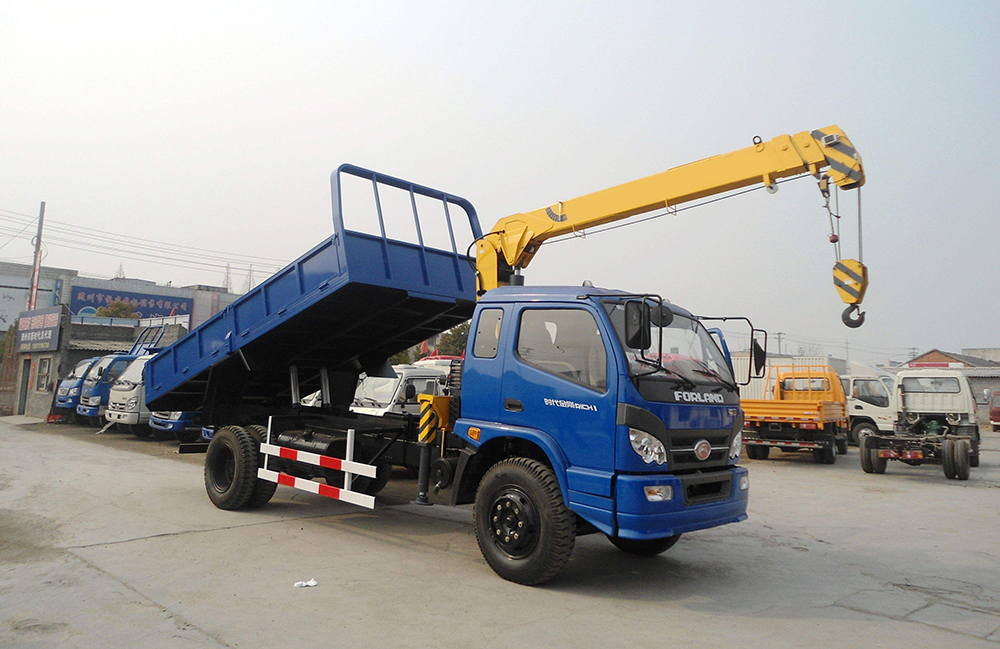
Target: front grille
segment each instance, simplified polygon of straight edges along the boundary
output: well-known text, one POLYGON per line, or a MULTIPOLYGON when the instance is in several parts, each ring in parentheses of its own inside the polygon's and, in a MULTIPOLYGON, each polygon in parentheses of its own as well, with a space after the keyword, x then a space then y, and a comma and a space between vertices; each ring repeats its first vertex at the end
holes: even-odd
POLYGON ((671 472, 685 471, 726 466, 731 440, 731 433, 727 431, 671 430, 668 433, 670 442, 667 450, 669 455, 668 465, 671 472), (696 443, 702 439, 707 440, 713 449, 708 459, 702 461, 697 459, 693 450, 696 443))
POLYGON ((118 403, 112 402, 108 404, 108 409, 116 411, 125 411, 125 403, 118 403))

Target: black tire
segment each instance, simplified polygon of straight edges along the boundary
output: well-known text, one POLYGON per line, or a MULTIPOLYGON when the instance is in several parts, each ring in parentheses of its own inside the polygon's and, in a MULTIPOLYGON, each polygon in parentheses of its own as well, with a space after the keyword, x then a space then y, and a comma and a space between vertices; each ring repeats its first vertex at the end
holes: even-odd
POLYGON ((185 430, 174 431, 174 436, 179 443, 193 443, 199 441, 201 438, 201 431, 197 429, 183 429, 185 430))
POLYGON ((626 539, 610 536, 608 537, 612 544, 620 550, 627 553, 639 556, 652 557, 660 554, 673 547, 680 539, 682 535, 679 534, 669 537, 647 540, 626 539))
MULTIPOLYGON (((246 509, 256 509, 268 503, 273 496, 277 488, 277 483, 257 478, 254 485, 251 495, 246 505, 246 509)), ((260 425, 251 425, 246 428, 254 439, 255 444, 255 448, 258 452, 258 460, 257 464, 258 468, 263 468, 265 456, 259 452, 260 444, 267 440, 267 431, 265 427, 260 425)))
POLYGON ((848 452, 848 440, 846 436, 836 438, 835 444, 836 448, 836 453, 839 455, 846 455, 848 452))
POLYGON ((950 480, 956 478, 955 462, 954 443, 954 439, 945 439, 942 443, 941 447, 942 461, 942 466, 945 477, 950 480))
POLYGON ((212 501, 218 508, 226 510, 235 510, 245 507, 251 497, 257 480, 256 475, 258 459, 257 445, 251 433, 239 426, 227 426, 216 432, 207 450, 204 477, 207 492, 212 501))
POLYGON ((76 425, 84 427, 90 425, 89 418, 85 416, 75 412, 73 412, 73 418, 76 425))
POLYGON ((130 432, 137 438, 149 438, 153 436, 154 430, 146 424, 129 425, 130 432))
POLYGON ((488 470, 478 485, 474 507, 474 525, 478 544, 486 561, 497 574, 506 580, 525 585, 536 585, 551 580, 568 561, 574 547, 576 532, 575 516, 565 505, 559 485, 552 469, 538 461, 520 457, 500 461, 488 470))
POLYGON ((814 461, 819 464, 834 464, 836 461, 836 449, 835 444, 831 444, 818 449, 812 449, 812 453, 814 461))
POLYGON ((977 432, 976 437, 971 442, 972 451, 969 457, 969 465, 974 468, 980 466, 980 440, 978 432, 977 432))
POLYGON ((868 449, 867 440, 869 436, 866 434, 859 439, 859 451, 861 467, 864 472, 869 474, 874 473, 874 466, 872 460, 872 449, 868 449))
POLYGON ((970 472, 970 462, 971 446, 968 439, 960 438, 954 441, 954 460, 955 477, 959 480, 968 480, 970 472))
POLYGON ((747 454, 750 459, 760 460, 764 460, 768 458, 770 453, 770 448, 771 447, 757 444, 747 444, 747 454))
POLYGON ((850 441, 855 444, 860 446, 860 440, 863 435, 877 434, 878 431, 875 426, 869 422, 859 422, 852 427, 850 434, 850 441))
POLYGON ((869 451, 874 473, 879 474, 884 474, 888 464, 888 460, 889 459, 878 457, 879 449, 872 449, 869 451))
POLYGON ((747 458, 755 460, 758 459, 757 450, 757 446, 748 444, 746 446, 746 454, 747 458))

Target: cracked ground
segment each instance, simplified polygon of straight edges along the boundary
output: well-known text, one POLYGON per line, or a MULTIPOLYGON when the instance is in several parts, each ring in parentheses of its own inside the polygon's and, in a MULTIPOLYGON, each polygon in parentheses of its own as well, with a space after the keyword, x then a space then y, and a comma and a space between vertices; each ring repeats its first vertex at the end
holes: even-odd
POLYGON ((773 454, 769 460, 743 460, 751 474, 751 502, 748 521, 688 535, 662 556, 645 560, 620 553, 601 535, 579 537, 571 561, 557 579, 539 588, 520 587, 495 577, 478 552, 468 508, 412 507, 415 482, 401 477, 380 494, 375 512, 280 487, 269 506, 254 512, 222 512, 211 505, 203 489, 201 456, 176 455, 176 443, 61 425, 0 425, 0 646, 5 647, 549 647, 803 647, 1000 647, 1000 435, 984 431, 982 462, 967 482, 946 481, 939 467, 890 464, 886 475, 863 474, 854 447, 833 466, 814 464, 807 454, 773 454), (294 583, 314 578, 316 588, 293 588, 294 583))

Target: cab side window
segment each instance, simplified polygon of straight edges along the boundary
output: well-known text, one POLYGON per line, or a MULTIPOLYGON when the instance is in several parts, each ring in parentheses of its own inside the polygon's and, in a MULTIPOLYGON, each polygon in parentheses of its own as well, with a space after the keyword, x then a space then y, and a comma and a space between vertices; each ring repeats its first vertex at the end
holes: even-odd
POLYGON ((503 316, 503 309, 484 309, 480 314, 477 324, 474 341, 473 356, 480 358, 495 358, 497 354, 499 338, 503 316))
POLYGON ((855 380, 854 385, 853 397, 875 406, 881 407, 885 407, 889 405, 889 398, 884 384, 878 380, 855 380))
POLYGON ((603 339, 593 316, 587 311, 580 309, 528 309, 522 312, 518 333, 517 354, 521 360, 541 370, 600 391, 607 390, 607 357, 603 339))

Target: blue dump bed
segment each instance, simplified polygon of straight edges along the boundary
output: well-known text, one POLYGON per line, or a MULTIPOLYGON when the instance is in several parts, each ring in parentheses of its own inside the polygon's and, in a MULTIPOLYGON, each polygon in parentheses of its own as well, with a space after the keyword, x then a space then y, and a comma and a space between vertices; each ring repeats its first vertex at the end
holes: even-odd
POLYGON ((229 397, 242 402, 262 402, 290 392, 289 367, 296 366, 303 395, 319 388, 319 367, 334 372, 378 371, 390 356, 469 319, 474 308, 476 285, 471 260, 456 247, 452 218, 468 218, 473 236, 483 235, 474 209, 468 201, 439 191, 345 164, 332 177, 334 234, 175 343, 159 352, 146 366, 146 399, 150 410, 197 410, 204 402, 213 371, 217 378, 240 371, 239 394, 229 397), (344 173, 371 181, 382 236, 344 230, 342 180, 344 173), (386 238, 378 187, 387 185, 410 193, 418 244, 386 238), (440 201, 451 239, 451 251, 424 246, 417 209, 416 195, 440 201))

